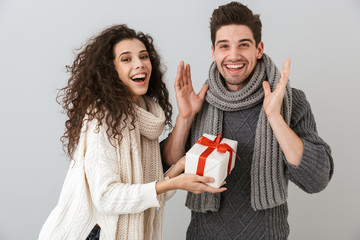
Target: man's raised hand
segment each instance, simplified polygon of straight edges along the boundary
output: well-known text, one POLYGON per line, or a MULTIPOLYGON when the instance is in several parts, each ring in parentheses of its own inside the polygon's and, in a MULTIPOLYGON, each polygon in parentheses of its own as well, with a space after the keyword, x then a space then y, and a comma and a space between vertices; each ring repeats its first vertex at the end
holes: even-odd
POLYGON ((198 95, 194 91, 192 84, 190 68, 190 64, 186 64, 186 69, 182 60, 178 66, 177 70, 177 74, 174 86, 176 94, 177 103, 179 110, 179 116, 185 119, 185 118, 194 117, 196 113, 200 111, 206 92, 208 89, 208 85, 204 85, 198 95))
POLYGON ((286 87, 289 77, 291 59, 287 58, 283 65, 283 68, 281 72, 281 76, 279 82, 276 87, 274 91, 272 93, 271 91, 269 83, 266 81, 263 82, 263 85, 265 96, 263 104, 264 109, 266 114, 268 118, 270 117, 281 113, 281 107, 286 88, 286 87))

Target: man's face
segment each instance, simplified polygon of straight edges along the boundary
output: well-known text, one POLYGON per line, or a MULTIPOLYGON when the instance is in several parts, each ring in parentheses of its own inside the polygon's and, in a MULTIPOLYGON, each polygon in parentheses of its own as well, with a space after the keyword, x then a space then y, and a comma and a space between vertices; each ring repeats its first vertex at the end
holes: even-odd
POLYGON ((226 87, 232 91, 236 91, 242 89, 249 81, 252 73, 257 63, 257 60, 261 58, 263 53, 264 47, 263 43, 261 42, 256 46, 255 40, 252 32, 249 27, 242 25, 237 25, 234 24, 222 26, 216 33, 215 42, 215 46, 212 46, 212 58, 216 63, 219 71, 225 80, 226 87))

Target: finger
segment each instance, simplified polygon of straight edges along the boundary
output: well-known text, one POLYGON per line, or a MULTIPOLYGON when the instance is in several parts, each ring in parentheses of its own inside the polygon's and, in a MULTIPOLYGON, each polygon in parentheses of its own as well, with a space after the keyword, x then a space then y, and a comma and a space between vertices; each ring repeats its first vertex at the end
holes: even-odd
POLYGON ((285 88, 289 78, 290 69, 291 59, 290 57, 288 58, 287 58, 283 65, 283 68, 281 72, 281 77, 279 83, 281 86, 281 87, 285 88))
POLYGON ((186 71, 185 64, 186 63, 182 62, 182 86, 186 85, 188 80, 187 79, 186 71))
POLYGON ((188 63, 186 66, 186 78, 187 82, 184 84, 190 84, 191 85, 192 84, 191 79, 191 73, 190 66, 188 63))
POLYGON ((225 185, 226 183, 226 181, 225 181, 219 186, 221 187, 225 185))
POLYGON ((175 87, 175 91, 179 91, 181 89, 182 85, 182 71, 183 61, 181 61, 178 66, 177 69, 177 73, 174 85, 175 87))
POLYGON ((270 86, 268 82, 269 81, 263 81, 263 86, 265 97, 265 98, 270 94, 271 94, 270 86))
POLYGON ((217 189, 216 188, 216 193, 222 192, 227 190, 227 188, 226 187, 222 187, 217 189))
POLYGON ((196 179, 195 180, 199 182, 206 183, 211 183, 215 181, 214 178, 205 176, 202 176, 196 175, 196 179))
POLYGON ((182 75, 181 82, 181 86, 183 87, 186 83, 187 82, 185 69, 185 65, 184 61, 181 61, 181 75, 182 73, 181 77, 182 75))
POLYGON ((208 89, 209 89, 209 85, 207 84, 203 86, 198 95, 201 100, 203 100, 208 89))
POLYGON ((283 68, 285 70, 285 74, 288 76, 289 76, 290 67, 291 63, 291 59, 289 56, 289 59, 288 57, 284 63, 283 68))
POLYGON ((219 193, 224 191, 228 189, 226 187, 216 188, 215 188, 208 186, 204 189, 206 192, 215 193, 219 193))

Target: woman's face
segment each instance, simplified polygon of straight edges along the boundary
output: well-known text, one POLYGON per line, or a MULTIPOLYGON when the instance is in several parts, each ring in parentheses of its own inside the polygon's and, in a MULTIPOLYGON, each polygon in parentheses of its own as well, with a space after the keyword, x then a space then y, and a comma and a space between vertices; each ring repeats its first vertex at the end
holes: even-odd
POLYGON ((142 42, 137 39, 126 39, 117 43, 114 48, 115 54, 114 64, 120 80, 129 88, 133 97, 132 100, 134 103, 138 104, 138 100, 139 96, 146 94, 149 84, 152 68, 150 60, 149 55, 145 46, 142 42))

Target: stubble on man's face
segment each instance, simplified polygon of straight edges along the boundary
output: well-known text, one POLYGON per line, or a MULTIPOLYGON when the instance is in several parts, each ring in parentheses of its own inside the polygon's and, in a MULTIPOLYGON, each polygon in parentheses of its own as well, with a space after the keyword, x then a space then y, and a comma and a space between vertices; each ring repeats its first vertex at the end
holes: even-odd
POLYGON ((259 43, 257 46, 251 29, 244 25, 237 25, 233 24, 223 26, 217 31, 215 41, 215 46, 212 46, 212 56, 217 65, 219 71, 225 81, 225 84, 228 89, 232 91, 236 91, 241 89, 247 85, 253 73, 257 63, 257 60, 261 58, 263 51, 263 42, 259 43))

